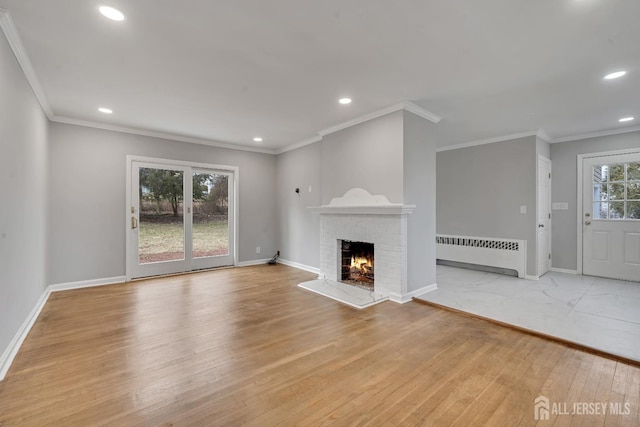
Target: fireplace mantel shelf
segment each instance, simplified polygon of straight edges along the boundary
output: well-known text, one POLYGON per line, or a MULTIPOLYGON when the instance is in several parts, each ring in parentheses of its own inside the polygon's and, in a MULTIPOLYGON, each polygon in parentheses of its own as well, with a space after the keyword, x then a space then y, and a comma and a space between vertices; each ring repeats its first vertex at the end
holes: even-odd
POLYGON ((392 204, 384 195, 373 195, 361 188, 353 188, 345 193, 342 197, 333 198, 329 204, 315 207, 307 208, 314 212, 322 214, 337 214, 378 215, 408 215, 417 207, 413 205, 392 204))
POLYGON ((344 205, 326 205, 314 207, 308 207, 311 211, 322 214, 338 214, 351 215, 355 214, 362 215, 408 215, 417 207, 414 205, 388 204, 390 205, 354 205, 350 206, 344 205))

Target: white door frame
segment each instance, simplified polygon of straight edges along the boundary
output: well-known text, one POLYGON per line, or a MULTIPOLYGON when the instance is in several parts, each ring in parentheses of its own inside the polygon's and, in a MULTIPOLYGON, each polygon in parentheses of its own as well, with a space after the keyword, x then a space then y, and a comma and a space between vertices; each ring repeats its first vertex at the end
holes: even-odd
MULTIPOLYGON (((540 195, 539 178, 541 163, 549 163, 549 174, 551 174, 552 168, 552 161, 548 158, 538 154, 536 181, 536 211, 535 215, 536 225, 536 247, 537 251, 536 256, 536 276, 538 277, 547 272, 541 273, 538 269, 540 262, 540 251, 541 251, 539 235, 538 231, 539 223, 540 195)), ((552 248, 552 234, 551 230, 552 226, 552 219, 551 215, 548 219, 547 241, 546 256, 550 257, 552 248)), ((547 198, 549 213, 551 212, 551 202, 552 198, 551 194, 552 186, 552 179, 550 175, 549 180, 549 191, 547 195, 547 198)), ((548 264, 549 268, 547 271, 551 271, 552 265, 551 258, 549 258, 548 264)))
POLYGON ((636 154, 640 153, 640 148, 633 148, 631 149, 627 149, 603 152, 580 154, 577 157, 577 203, 576 207, 577 221, 577 274, 583 274, 583 211, 583 160, 590 158, 632 154, 636 154))
POLYGON ((233 265, 236 266, 238 262, 238 235, 237 231, 239 215, 238 216, 239 184, 239 167, 235 166, 201 163, 158 158, 130 155, 126 155, 126 184, 125 225, 126 247, 125 255, 126 261, 126 272, 125 279, 128 283, 132 278, 132 271, 131 258, 128 254, 134 241, 130 232, 131 224, 131 213, 130 208, 132 204, 132 196, 131 192, 132 178, 132 162, 140 162, 154 164, 169 165, 181 167, 190 167, 196 169, 210 169, 227 171, 232 172, 233 176, 233 255, 233 265))

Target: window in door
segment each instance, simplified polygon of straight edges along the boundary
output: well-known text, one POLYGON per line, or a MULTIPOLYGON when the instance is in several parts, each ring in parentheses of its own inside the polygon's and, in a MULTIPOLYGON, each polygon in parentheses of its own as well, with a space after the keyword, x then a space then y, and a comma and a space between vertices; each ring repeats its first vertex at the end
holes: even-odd
POLYGON ((628 162, 624 163, 601 164, 593 166, 593 218, 601 220, 640 220, 640 162, 628 162))

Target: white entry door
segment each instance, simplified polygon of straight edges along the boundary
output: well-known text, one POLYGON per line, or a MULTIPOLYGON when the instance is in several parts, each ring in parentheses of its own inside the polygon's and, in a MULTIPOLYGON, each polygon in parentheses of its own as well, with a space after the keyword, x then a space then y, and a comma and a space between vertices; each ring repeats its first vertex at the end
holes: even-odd
POLYGON ((583 205, 582 209, 583 251, 583 274, 625 280, 640 281, 640 153, 587 158, 583 159, 583 205))
POLYGON ((168 274, 229 265, 234 265, 234 171, 192 166, 178 162, 130 161, 130 202, 127 212, 127 279, 168 274))
POLYGON ((538 185, 537 230, 538 266, 537 275, 541 276, 549 271, 551 262, 551 241, 550 237, 551 227, 551 161, 543 156, 538 156, 538 185))

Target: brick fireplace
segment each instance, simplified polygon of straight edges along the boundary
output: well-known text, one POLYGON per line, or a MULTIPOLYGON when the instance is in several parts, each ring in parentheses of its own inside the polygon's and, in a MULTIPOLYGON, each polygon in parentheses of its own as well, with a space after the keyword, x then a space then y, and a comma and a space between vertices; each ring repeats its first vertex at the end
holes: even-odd
MULTIPOLYGON (((371 265, 373 291, 387 297, 393 301, 402 302, 407 292, 407 218, 416 206, 409 205, 391 204, 385 196, 373 196, 364 190, 356 188, 349 191, 342 197, 334 198, 330 204, 319 207, 310 208, 321 214, 320 255, 320 277, 335 282, 349 283, 343 279, 343 242, 369 243, 374 249, 374 261, 371 265)), ((360 260, 363 265, 362 272, 367 272, 367 263, 360 260)))

